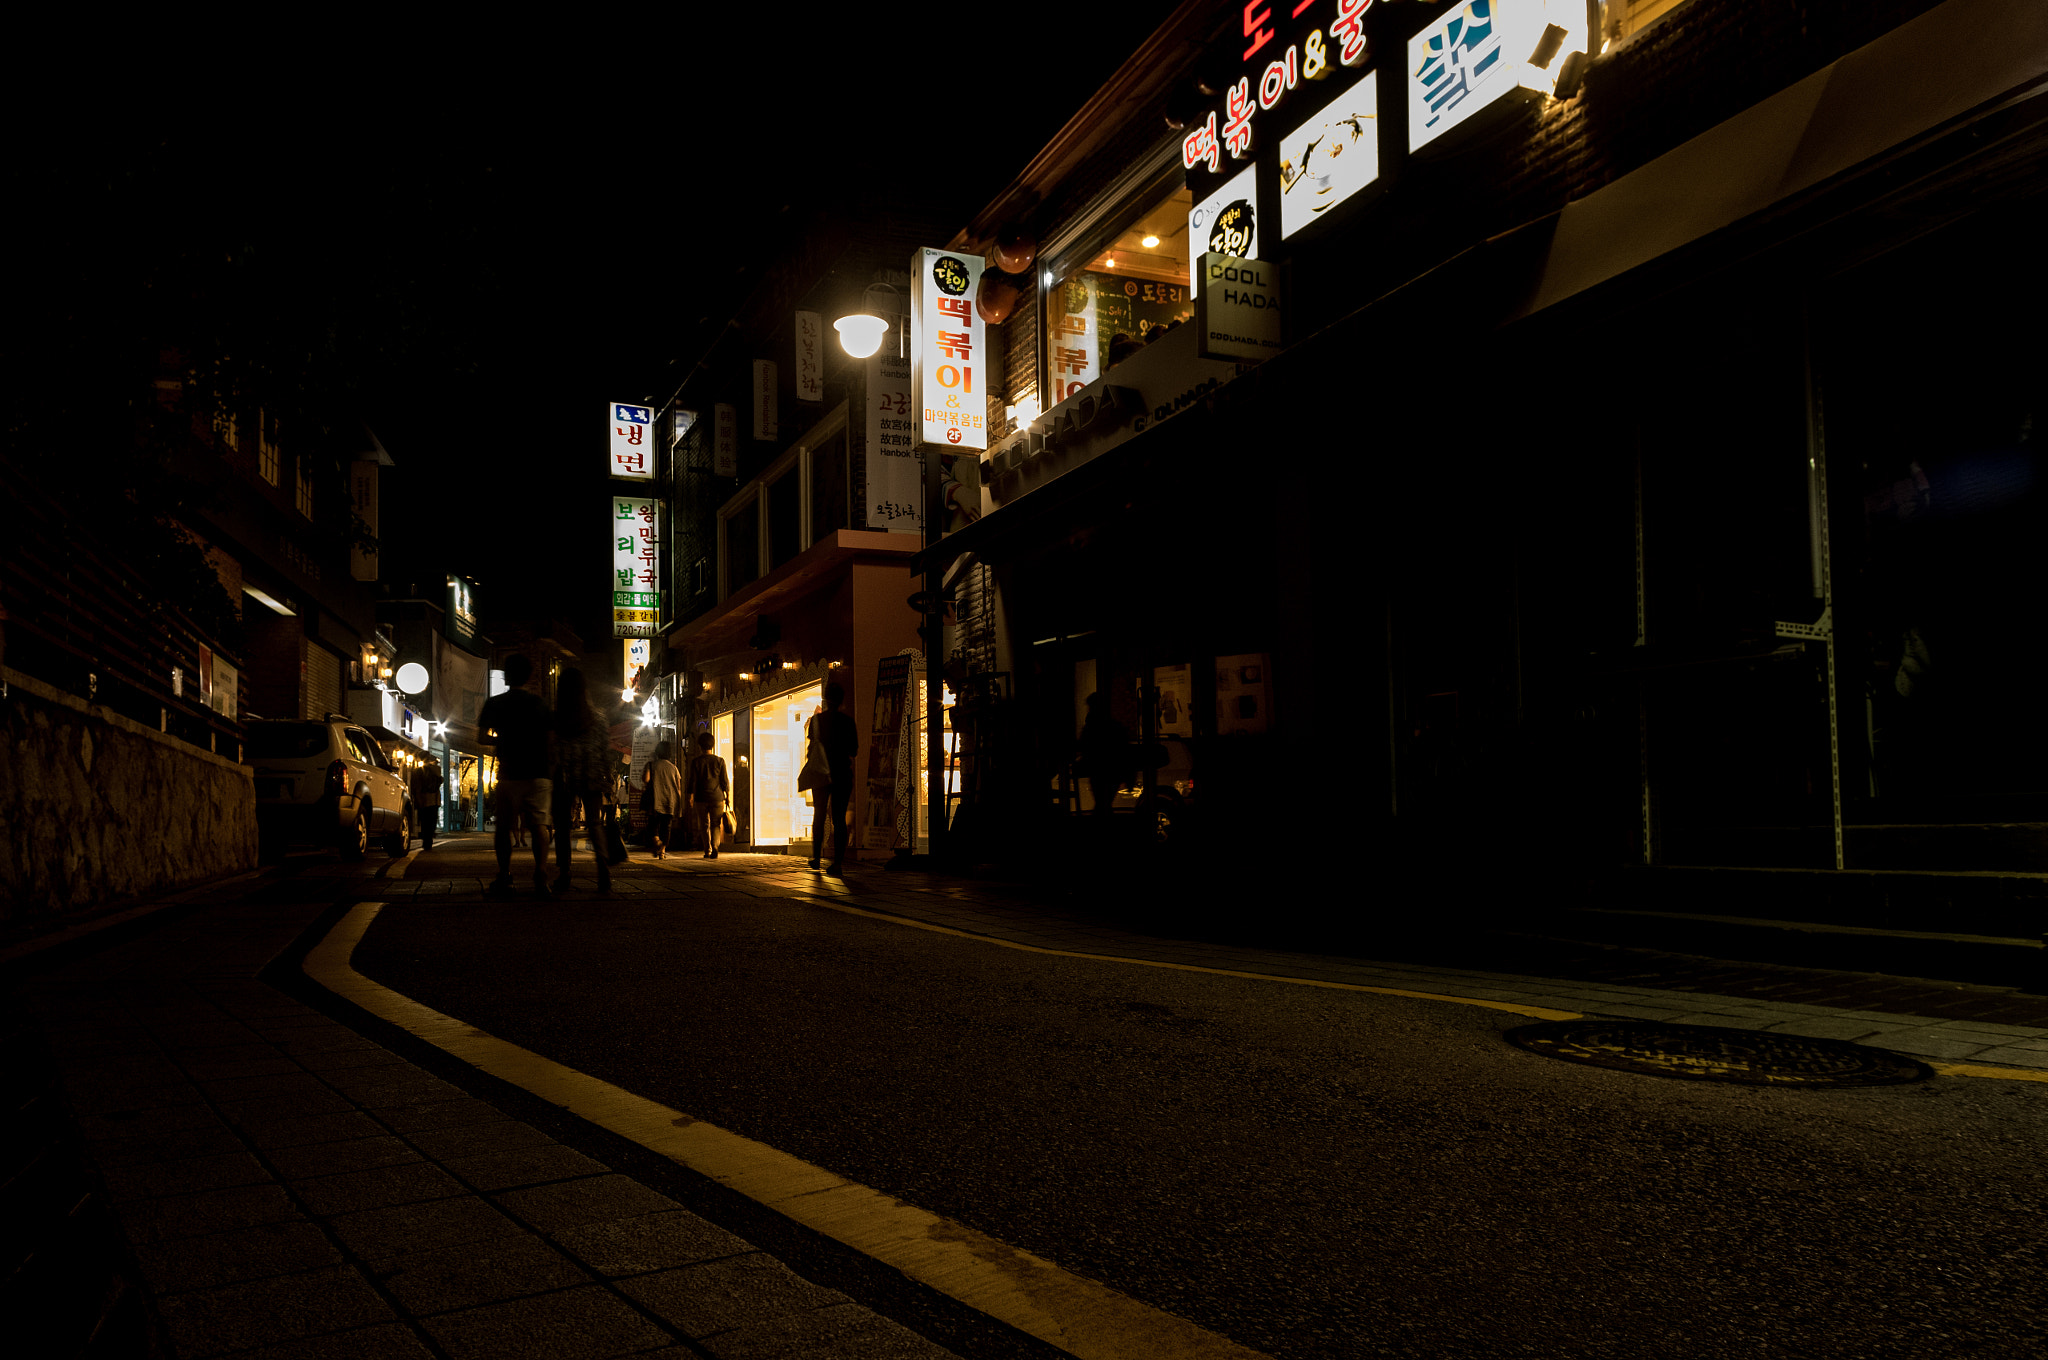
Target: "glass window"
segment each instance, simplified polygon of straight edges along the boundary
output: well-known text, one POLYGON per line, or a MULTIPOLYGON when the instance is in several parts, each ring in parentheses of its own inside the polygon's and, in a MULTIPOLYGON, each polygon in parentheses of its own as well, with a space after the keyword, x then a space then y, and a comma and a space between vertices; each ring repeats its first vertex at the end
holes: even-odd
POLYGON ((1058 280, 1046 292, 1047 371, 1052 404, 1068 399, 1165 329, 1192 318, 1195 304, 1189 286, 1192 259, 1188 218, 1193 199, 1185 186, 1177 186, 1119 220, 1121 224, 1065 254, 1054 272, 1058 280))
POLYGON ((822 683, 808 685, 755 706, 752 711, 753 845, 785 845, 794 839, 808 839, 811 825, 811 794, 796 787, 803 760, 806 722, 821 708, 822 683))
POLYGON ((760 547, 759 508, 757 500, 750 500, 724 520, 726 556, 725 587, 727 595, 758 579, 760 573, 759 551, 760 547))
POLYGON ((843 427, 810 454, 812 507, 811 512, 813 541, 848 526, 847 459, 847 433, 843 427))
POLYGON ((309 461, 302 455, 297 461, 296 470, 295 506, 300 514, 310 520, 313 515, 313 485, 309 461))
POLYGON ((258 470, 262 480, 271 485, 277 485, 280 477, 280 459, 275 437, 275 429, 269 417, 259 409, 257 417, 258 453, 258 470))
POLYGON ((793 464, 767 488, 770 566, 776 567, 796 556, 801 550, 802 481, 799 463, 793 464))

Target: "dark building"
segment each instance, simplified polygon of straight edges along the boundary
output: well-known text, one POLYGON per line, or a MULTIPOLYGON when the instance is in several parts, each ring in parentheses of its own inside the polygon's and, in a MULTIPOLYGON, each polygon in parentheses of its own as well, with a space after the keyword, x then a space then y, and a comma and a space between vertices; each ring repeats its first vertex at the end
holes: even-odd
POLYGON ((2039 870, 2048 796, 2048 725, 2032 692, 2044 662, 2043 340, 2023 319, 2048 300, 2040 241, 2048 238, 2048 10, 2011 0, 1807 4, 1328 3, 1182 6, 1014 183, 947 243, 988 257, 1004 288, 1004 390, 991 396, 982 514, 920 557, 955 597, 946 653, 961 673, 967 763, 961 831, 993 844, 1053 836, 1089 796, 1073 765, 1084 697, 1093 692, 1131 735, 1142 816, 1200 828, 1208 847, 1300 839, 1468 863, 2039 870))

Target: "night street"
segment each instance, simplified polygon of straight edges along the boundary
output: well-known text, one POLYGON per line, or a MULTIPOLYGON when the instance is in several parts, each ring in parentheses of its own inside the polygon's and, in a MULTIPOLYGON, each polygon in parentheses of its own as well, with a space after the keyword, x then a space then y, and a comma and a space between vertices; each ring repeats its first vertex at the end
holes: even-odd
POLYGON ((673 8, 626 33, 468 23, 457 41, 368 21, 274 52, 232 18, 91 33, 92 92, 59 63, 12 83, 27 250, 11 284, 0 479, 0 1052, 14 1097, 0 1131, 0 1326, 54 1360, 2014 1360, 2048 1356, 2048 337, 2048 105, 2048 5, 2039 0, 1054 0, 1046 5, 673 8))

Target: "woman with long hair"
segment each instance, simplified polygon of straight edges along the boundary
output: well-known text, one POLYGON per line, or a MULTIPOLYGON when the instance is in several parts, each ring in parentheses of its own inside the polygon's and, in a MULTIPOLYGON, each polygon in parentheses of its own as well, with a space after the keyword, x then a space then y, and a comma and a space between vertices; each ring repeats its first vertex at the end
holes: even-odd
POLYGON ((610 869, 602 828, 603 803, 613 763, 608 727, 589 702, 586 678, 578 668, 565 668, 558 677, 554 715, 551 772, 558 875, 553 887, 556 894, 568 890, 571 879, 571 811, 579 801, 582 807, 584 828, 596 860, 598 891, 610 892, 610 869))

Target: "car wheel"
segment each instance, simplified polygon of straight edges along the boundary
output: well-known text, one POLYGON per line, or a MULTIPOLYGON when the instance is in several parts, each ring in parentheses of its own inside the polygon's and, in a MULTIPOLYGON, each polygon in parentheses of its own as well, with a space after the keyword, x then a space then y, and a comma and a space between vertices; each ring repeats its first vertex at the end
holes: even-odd
POLYGON ((401 814, 398 828, 386 840, 386 849, 391 858, 399 858, 407 853, 412 835, 411 813, 401 814))
POLYGON ((370 843, 369 814, 367 806, 359 809, 352 828, 344 833, 340 847, 342 855, 345 859, 355 860, 363 857, 370 843))

